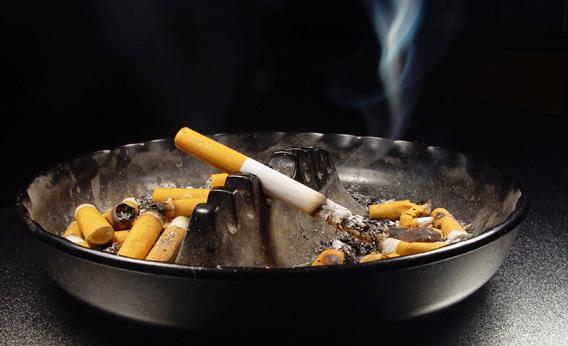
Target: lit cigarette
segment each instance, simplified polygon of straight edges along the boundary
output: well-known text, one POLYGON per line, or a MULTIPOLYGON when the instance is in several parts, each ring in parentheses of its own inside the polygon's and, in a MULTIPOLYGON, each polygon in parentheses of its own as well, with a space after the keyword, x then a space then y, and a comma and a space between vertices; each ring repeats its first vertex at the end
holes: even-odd
POLYGON ((322 251, 313 262, 312 265, 313 266, 334 265, 343 264, 345 259, 345 255, 343 251, 335 249, 327 249, 322 251))
POLYGON ((63 235, 65 237, 69 235, 73 235, 78 237, 83 238, 83 235, 81 231, 77 222, 78 221, 74 221, 72 222, 71 222, 65 231, 63 235))
POLYGON ((401 256, 409 255, 421 253, 433 250, 448 245, 444 242, 406 242, 392 238, 387 238, 383 240, 381 245, 382 249, 382 254, 387 255, 393 254, 397 254, 401 256))
POLYGON ((182 128, 177 134, 175 138, 175 144, 177 148, 202 160, 210 164, 227 173, 247 173, 256 175, 261 182, 265 193, 269 196, 280 199, 291 206, 312 215, 326 202, 326 197, 322 194, 283 174, 278 172, 259 162, 221 144, 188 128, 182 128))
POLYGON ((155 188, 152 194, 152 200, 155 202, 161 202, 166 201, 170 199, 175 200, 181 199, 202 198, 206 199, 209 193, 210 189, 203 189, 181 188, 155 188))
POLYGON ((211 187, 223 187, 225 184, 228 174, 226 173, 217 173, 219 174, 214 174, 210 176, 211 187))
POLYGON ((134 223, 131 230, 120 248, 118 255, 140 259, 144 259, 150 251, 158 237, 162 229, 163 220, 161 215, 159 213, 152 211, 148 211, 140 214, 134 223))
POLYGON ((162 234, 150 252, 146 257, 146 260, 149 260, 165 262, 174 262, 181 246, 181 244, 186 235, 190 219, 184 216, 178 216, 171 222, 166 230, 162 234))
POLYGON ((175 200, 171 200, 166 202, 162 202, 162 206, 164 207, 164 215, 169 219, 171 219, 180 216, 191 217, 192 214, 195 208, 198 204, 207 202, 207 197, 202 197, 198 198, 183 199, 175 200))
POLYGON ((415 205, 408 209, 403 212, 400 216, 399 223, 399 227, 404 228, 412 228, 419 227, 419 221, 417 217, 427 215, 429 212, 429 204, 425 204, 423 205, 415 205))
POLYGON ((112 227, 102 214, 96 209, 96 207, 90 204, 82 204, 75 209, 75 218, 85 240, 91 244, 96 244, 98 245, 107 243, 111 240, 114 231, 112 227))
POLYGON ((467 237, 468 233, 464 229, 462 225, 445 209, 441 208, 438 208, 432 211, 433 221, 434 227, 441 229, 443 235, 447 240, 452 241, 462 238, 467 237))
POLYGON ((377 204, 370 205, 368 206, 369 214, 369 219, 384 219, 395 220, 400 219, 401 213, 417 205, 409 200, 401 200, 399 201, 394 201, 377 204))
POLYGON ((120 231, 116 231, 113 233, 112 242, 113 243, 122 244, 128 235, 129 234, 129 230, 122 230, 120 231))

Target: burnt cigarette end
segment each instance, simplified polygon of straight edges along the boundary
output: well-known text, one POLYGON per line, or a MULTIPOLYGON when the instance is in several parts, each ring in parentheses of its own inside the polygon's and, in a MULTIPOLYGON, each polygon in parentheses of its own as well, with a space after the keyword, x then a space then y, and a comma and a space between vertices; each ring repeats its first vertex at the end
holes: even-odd
POLYGON ((345 255, 343 251, 334 249, 326 249, 319 254, 312 264, 312 266, 335 265, 343 264, 345 260, 345 255))

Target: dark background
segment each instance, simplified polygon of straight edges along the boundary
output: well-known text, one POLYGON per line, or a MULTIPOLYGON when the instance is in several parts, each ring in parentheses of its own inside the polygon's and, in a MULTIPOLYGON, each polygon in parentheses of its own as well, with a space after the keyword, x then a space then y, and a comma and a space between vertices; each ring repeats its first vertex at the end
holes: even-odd
MULTIPOLYGON (((1 156, 4 181, 0 196, 2 206, 13 204, 15 191, 40 170, 79 153, 139 141, 172 136, 184 124, 206 133, 264 130, 332 132, 387 136, 384 102, 373 107, 373 116, 365 118, 345 90, 362 98, 382 92, 375 73, 379 48, 363 1, 257 1, 76 1, 3 3, 0 13, 0 112, 2 119, 1 156)), ((422 62, 413 78, 412 93, 417 103, 404 138, 482 155, 502 145, 509 150, 538 144, 549 148, 538 153, 557 162, 556 181, 564 185, 564 122, 568 114, 568 5, 565 0, 531 1, 502 0, 498 1, 428 1, 416 45, 422 62)))
MULTIPOLYGON (((24 1, 0 2, 0 170, 2 178, 0 192, 0 344, 98 344, 208 342, 227 338, 222 335, 195 335, 126 322, 80 304, 52 282, 42 270, 11 208, 15 192, 42 169, 81 153, 139 141, 172 136, 183 125, 206 133, 263 130, 331 132, 388 136, 384 102, 373 105, 367 113, 358 108, 361 102, 382 95, 375 72, 380 50, 363 1, 291 1, 287 0, 225 1, 24 1)), ((406 131, 399 137, 461 151, 510 170, 525 183, 533 203, 507 260, 488 283, 463 302, 437 313, 407 322, 360 330, 321 331, 305 328, 315 344, 340 342, 366 344, 380 342, 442 345, 511 344, 562 344, 566 335, 568 266, 566 145, 568 108, 568 0, 427 0, 422 24, 415 43, 418 61, 406 102, 415 106, 406 131)), ((289 332, 267 339, 251 330, 250 341, 294 344, 304 336, 289 332)))

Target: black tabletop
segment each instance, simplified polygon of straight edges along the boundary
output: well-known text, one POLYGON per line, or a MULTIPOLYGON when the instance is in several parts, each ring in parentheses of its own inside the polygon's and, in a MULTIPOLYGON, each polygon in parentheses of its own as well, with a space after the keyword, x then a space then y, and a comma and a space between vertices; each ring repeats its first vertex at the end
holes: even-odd
MULTIPOLYGON (((287 343, 306 338, 321 342, 344 340, 352 341, 395 344, 400 343, 446 345, 553 345, 568 344, 568 212, 568 195, 563 184, 564 174, 551 158, 555 156, 529 145, 519 147, 512 145, 474 154, 509 169, 526 183, 531 199, 531 208, 521 227, 520 235, 512 247, 510 254, 493 278, 467 299, 447 309, 421 318, 359 330, 306 330, 307 335, 281 333, 260 339, 258 331, 246 331, 248 335, 229 335, 231 342, 244 338, 247 342, 274 340, 287 343)), ((64 345, 87 344, 129 344, 137 341, 146 344, 171 344, 197 342, 227 341, 227 336, 219 333, 212 335, 165 329, 126 321, 98 311, 74 299, 48 278, 37 261, 12 208, 0 210, 0 291, 2 295, 0 302, 0 344, 51 344, 64 345)))

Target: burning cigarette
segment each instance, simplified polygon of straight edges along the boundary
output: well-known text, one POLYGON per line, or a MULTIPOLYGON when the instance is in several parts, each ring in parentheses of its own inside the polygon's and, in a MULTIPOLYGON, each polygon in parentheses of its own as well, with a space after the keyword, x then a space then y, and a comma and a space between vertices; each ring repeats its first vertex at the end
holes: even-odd
POLYGON ((198 204, 205 203, 207 202, 207 197, 202 197, 198 198, 194 198, 174 200, 170 201, 164 202, 162 204, 164 208, 164 215, 169 219, 171 219, 180 216, 191 217, 192 214, 195 208, 198 204))
POLYGON ((113 243, 122 244, 128 235, 129 234, 129 230, 122 230, 120 231, 116 231, 113 233, 112 242, 113 243))
POLYGON ((162 234, 150 252, 146 257, 146 260, 149 260, 165 262, 174 262, 181 246, 181 244, 186 235, 190 219, 184 216, 178 216, 171 222, 166 230, 162 234))
POLYGON ((444 242, 406 242, 392 238, 387 238, 382 241, 382 252, 384 255, 397 254, 401 256, 421 253, 433 250, 448 245, 444 242))
POLYGON ((468 233, 464 229, 462 225, 445 209, 441 208, 436 208, 432 213, 433 219, 433 223, 434 227, 441 229, 444 236, 447 240, 452 241, 462 238, 467 237, 468 233))
POLYGON ((228 174, 226 173, 217 173, 219 174, 215 174, 211 175, 210 179, 211 183, 211 187, 223 187, 225 184, 228 174))
POLYGON ((181 199, 202 198, 206 199, 209 193, 210 189, 203 189, 181 188, 155 188, 152 194, 152 200, 155 202, 161 202, 166 201, 170 199, 175 200, 181 199))
POLYGON ((72 222, 71 222, 65 231, 63 235, 65 237, 69 235, 73 235, 78 237, 83 238, 83 235, 81 231, 77 222, 78 221, 74 221, 72 222))
POLYGON ((334 265, 343 264, 345 259, 345 255, 343 251, 335 249, 327 249, 322 251, 313 262, 312 265, 313 266, 334 265))
POLYGON ((140 214, 135 221, 131 230, 120 248, 118 254, 122 256, 140 259, 144 259, 150 251, 161 231, 163 222, 162 216, 158 213, 153 211, 148 211, 140 214))
POLYGON ((177 134, 175 138, 175 144, 177 148, 202 160, 210 164, 227 173, 247 173, 256 175, 261 181, 264 191, 268 196, 280 199, 293 207, 312 215, 326 202, 326 197, 322 194, 283 174, 278 172, 259 162, 221 144, 188 128, 182 128, 177 134))
POLYGON ((96 209, 96 207, 90 204, 82 204, 75 209, 75 218, 85 240, 92 244, 96 244, 98 245, 107 243, 111 240, 114 231, 112 227, 102 214, 96 209))
POLYGON ((429 214, 429 204, 425 204, 423 205, 415 205, 408 209, 403 212, 400 216, 399 223, 399 227, 404 228, 412 228, 419 227, 419 223, 418 216, 423 216, 429 214))

